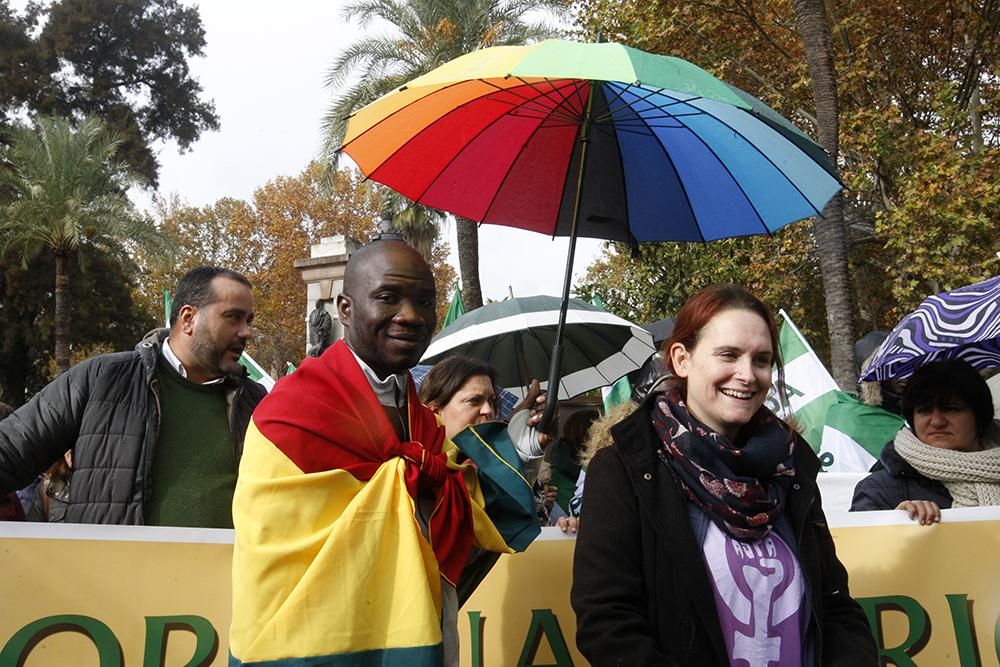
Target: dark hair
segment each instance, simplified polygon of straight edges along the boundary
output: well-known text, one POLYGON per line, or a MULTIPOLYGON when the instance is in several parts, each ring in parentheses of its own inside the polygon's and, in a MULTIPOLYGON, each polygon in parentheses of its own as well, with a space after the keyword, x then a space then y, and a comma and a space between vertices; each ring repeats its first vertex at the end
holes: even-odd
POLYGON ((11 406, 0 401, 0 420, 4 419, 13 413, 16 410, 11 406))
POLYGON ((500 390, 496 385, 496 372, 492 365, 477 359, 460 355, 454 355, 437 362, 424 377, 419 392, 420 401, 428 406, 441 407, 447 405, 454 395, 466 382, 469 378, 480 375, 485 375, 489 378, 496 394, 496 399, 493 407, 499 418, 499 398, 500 390))
POLYGON ((958 398, 974 412, 977 438, 982 436, 994 419, 994 406, 988 384, 971 364, 961 359, 951 359, 931 362, 917 369, 907 382, 901 401, 901 413, 913 430, 913 414, 916 409, 926 406, 941 408, 958 398))
POLYGON ((586 441, 591 426, 595 420, 599 418, 600 414, 596 409, 583 409, 575 412, 568 417, 562 428, 562 434, 565 440, 573 447, 575 451, 580 449, 586 441))
POLYGON ((698 342, 702 331, 709 321, 721 312, 732 310, 745 310, 758 315, 763 319, 768 329, 773 351, 773 358, 777 371, 776 390, 781 401, 785 402, 784 379, 784 369, 780 354, 778 327, 774 318, 765 304, 758 298, 742 287, 734 285, 713 285, 700 290, 687 301, 678 314, 671 335, 663 344, 664 360, 664 368, 675 377, 674 384, 686 398, 686 380, 676 376, 669 350, 676 343, 680 343, 689 351, 693 350, 698 342))
POLYGON ((205 265, 193 268, 184 274, 177 283, 170 312, 169 323, 171 327, 175 324, 181 308, 186 305, 201 308, 212 303, 216 298, 211 282, 217 277, 223 277, 240 283, 252 289, 250 281, 242 274, 233 270, 216 266, 205 265))

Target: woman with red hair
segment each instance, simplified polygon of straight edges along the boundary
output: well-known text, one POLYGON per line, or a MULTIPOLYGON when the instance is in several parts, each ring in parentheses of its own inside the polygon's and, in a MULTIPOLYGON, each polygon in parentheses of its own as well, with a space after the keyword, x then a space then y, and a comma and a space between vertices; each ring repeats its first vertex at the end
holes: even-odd
POLYGON ((778 331, 772 315, 761 301, 739 286, 712 286, 694 295, 679 312, 674 330, 664 346, 665 365, 673 380, 649 395, 635 412, 612 429, 613 444, 600 450, 590 463, 583 500, 588 512, 577 539, 572 600, 578 621, 577 644, 594 667, 617 665, 876 665, 878 652, 862 610, 849 595, 846 571, 838 560, 822 510, 816 483, 819 461, 807 444, 764 406, 776 365, 780 388, 783 371, 778 354, 778 331))

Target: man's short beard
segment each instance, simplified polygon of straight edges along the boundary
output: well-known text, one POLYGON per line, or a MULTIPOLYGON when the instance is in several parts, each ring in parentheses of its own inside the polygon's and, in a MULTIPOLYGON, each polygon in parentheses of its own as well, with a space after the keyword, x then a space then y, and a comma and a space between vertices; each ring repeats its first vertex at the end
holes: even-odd
POLYGON ((209 335, 203 333, 200 329, 196 329, 191 345, 191 351, 197 363, 216 377, 235 374, 239 369, 239 362, 234 363, 232 368, 228 369, 224 367, 226 360, 225 356, 229 348, 219 350, 215 348, 209 335))

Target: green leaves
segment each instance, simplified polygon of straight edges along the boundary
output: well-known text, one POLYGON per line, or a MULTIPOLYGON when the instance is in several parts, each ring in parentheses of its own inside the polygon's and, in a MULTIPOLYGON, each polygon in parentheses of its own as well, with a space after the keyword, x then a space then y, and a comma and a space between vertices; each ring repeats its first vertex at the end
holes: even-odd
POLYGON ((86 255, 79 252, 83 248, 92 248, 121 263, 128 263, 128 246, 144 246, 162 253, 170 248, 150 221, 137 213, 123 191, 131 177, 126 167, 114 160, 121 140, 98 119, 86 118, 76 127, 66 118, 37 118, 35 128, 19 127, 12 132, 4 157, 8 168, 0 173, 0 190, 8 193, 11 199, 0 208, 0 257, 20 261, 23 268, 40 255, 48 254, 57 260, 55 282, 56 366, 59 373, 69 367, 71 336, 69 326, 72 308, 67 261, 75 256, 82 260, 86 255))
POLYGON ((114 159, 122 140, 96 118, 85 118, 76 128, 65 118, 38 118, 35 129, 20 125, 10 133, 10 144, 4 156, 10 167, 0 173, 0 187, 11 194, 11 199, 0 211, 0 255, 12 251, 25 261, 43 250, 71 254, 84 242, 114 253, 126 242, 158 244, 161 240, 153 226, 136 212, 123 191, 133 179, 127 168, 114 159))
POLYGON ((5 2, 0 10, 0 123, 16 117, 23 105, 33 113, 99 117, 122 135, 117 155, 150 182, 156 184, 157 163, 148 143, 155 139, 175 138, 182 149, 190 146, 205 130, 218 129, 219 121, 212 103, 202 99, 202 87, 189 71, 187 59, 204 54, 205 38, 197 7, 182 6, 177 0, 61 0, 45 6, 30 4, 21 16, 10 10, 5 2))
POLYGON ((519 44, 557 35, 559 29, 552 23, 531 23, 527 17, 546 12, 565 12, 565 0, 539 0, 534 2, 490 0, 352 0, 344 7, 343 16, 366 25, 378 20, 392 26, 388 32, 366 35, 346 47, 332 64, 327 80, 329 86, 338 88, 336 100, 324 118, 326 135, 323 152, 325 159, 335 165, 349 114, 409 81, 456 57, 483 47, 519 44))

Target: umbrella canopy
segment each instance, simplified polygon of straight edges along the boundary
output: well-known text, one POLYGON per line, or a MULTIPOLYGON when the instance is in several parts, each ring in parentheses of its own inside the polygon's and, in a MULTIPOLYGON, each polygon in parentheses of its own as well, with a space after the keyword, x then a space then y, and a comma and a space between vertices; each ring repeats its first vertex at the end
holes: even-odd
MULTIPOLYGON (((531 380, 548 376, 561 303, 560 298, 549 296, 531 296, 488 304, 461 317, 434 338, 420 363, 432 364, 449 355, 462 354, 492 363, 498 372, 498 383, 509 391, 523 397, 531 380)), ((567 399, 594 388, 611 384, 624 375, 639 368, 655 351, 650 334, 632 323, 585 302, 571 298, 568 305, 558 398, 567 399)))
MULTIPOLYGON (((576 237, 582 236, 636 243, 644 241, 702 241, 772 232, 798 219, 818 214, 841 186, 822 148, 760 101, 682 59, 651 54, 617 44, 584 44, 557 39, 531 45, 482 49, 460 57, 386 95, 352 115, 341 147, 368 177, 389 186, 417 202, 483 223, 505 225, 570 238, 549 382, 557 384, 576 237)), ((541 426, 550 424, 556 404, 548 402, 541 426)))
POLYGON ((914 311, 903 318, 883 342, 867 367, 862 377, 863 381, 906 379, 920 366, 934 360, 962 358, 978 369, 1000 366, 1000 275, 982 282, 928 297, 914 311))
POLYGON ((675 322, 675 318, 671 317, 667 317, 650 323, 639 325, 653 336, 654 343, 658 346, 669 338, 673 330, 675 322))
POLYGON ((745 235, 769 233, 793 221, 817 214, 841 186, 823 150, 786 120, 755 98, 682 59, 651 54, 617 44, 588 44, 548 39, 535 45, 481 49, 439 67, 358 111, 350 120, 342 148, 368 177, 394 188, 414 201, 483 223, 506 225, 554 235, 570 235, 575 221, 580 236, 626 241, 703 241, 745 235), (573 213, 578 180, 580 197, 578 214, 573 213))

